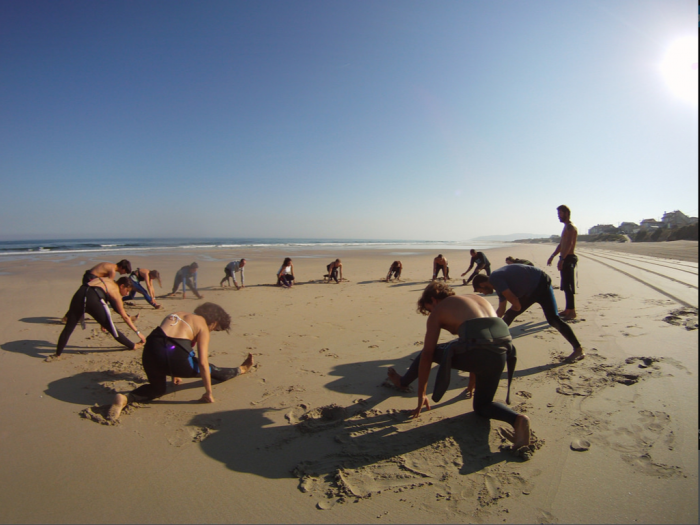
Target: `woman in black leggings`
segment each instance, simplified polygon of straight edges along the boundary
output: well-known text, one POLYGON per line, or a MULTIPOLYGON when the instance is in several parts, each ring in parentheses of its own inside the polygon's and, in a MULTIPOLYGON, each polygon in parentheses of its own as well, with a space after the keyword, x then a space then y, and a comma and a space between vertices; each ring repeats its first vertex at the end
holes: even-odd
POLYGON ((212 303, 204 303, 196 308, 194 313, 178 312, 169 315, 162 321, 161 325, 153 330, 146 340, 142 358, 142 363, 149 382, 126 394, 117 394, 109 413, 109 419, 116 420, 125 406, 130 402, 151 400, 166 394, 167 377, 171 376, 175 385, 180 384, 182 378, 201 377, 205 391, 199 402, 214 403, 211 380, 225 381, 248 371, 254 365, 252 354, 248 354, 247 359, 237 368, 218 368, 208 362, 208 348, 211 331, 229 331, 231 317, 219 306, 212 303), (193 349, 196 345, 198 352, 198 358, 193 349))
POLYGON ((74 295, 70 304, 65 327, 59 337, 55 354, 51 358, 59 357, 63 351, 72 333, 79 322, 84 325, 84 315, 89 314, 120 343, 131 350, 140 348, 146 340, 136 327, 124 308, 121 297, 129 294, 132 288, 131 281, 126 277, 120 278, 116 283, 108 278, 97 277, 82 285, 74 295), (126 323, 141 338, 141 343, 133 343, 120 331, 115 327, 110 314, 108 303, 119 313, 126 323))

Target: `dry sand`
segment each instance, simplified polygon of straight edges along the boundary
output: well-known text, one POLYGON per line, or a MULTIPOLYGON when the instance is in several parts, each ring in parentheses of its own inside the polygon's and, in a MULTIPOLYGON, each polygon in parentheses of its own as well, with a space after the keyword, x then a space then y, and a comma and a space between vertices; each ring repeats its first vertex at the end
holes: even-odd
MULTIPOLYGON (((471 522, 540 523, 696 523, 698 519, 698 465, 695 444, 698 416, 697 264, 632 255, 581 248, 577 302, 579 320, 572 326, 589 354, 583 362, 561 366, 559 357, 571 352, 565 340, 547 325, 536 304, 512 325, 519 359, 511 396, 514 409, 529 415, 541 448, 525 463, 501 449, 500 422, 479 419, 462 395, 468 376, 455 372, 444 400, 413 422, 404 412, 415 407, 415 393, 402 393, 383 385, 389 365, 403 372, 421 348, 426 319, 415 312, 415 302, 430 276, 432 251, 398 255, 378 250, 292 253, 299 284, 289 291, 271 285, 285 252, 271 250, 187 252, 129 255, 133 265, 162 271, 165 295, 178 268, 196 259, 200 266, 199 284, 206 300, 221 304, 233 317, 232 333, 212 335, 212 363, 236 367, 252 351, 259 366, 251 373, 214 386, 215 404, 196 404, 203 391, 200 379, 189 379, 156 402, 127 409, 117 425, 97 424, 115 391, 128 391, 144 381, 139 352, 124 351, 90 320, 85 331, 76 329, 61 360, 46 362, 63 327, 58 324, 86 268, 111 257, 96 255, 0 259, 0 286, 2 290, 0 394, 0 522, 45 522, 428 523, 471 522), (226 261, 246 256, 246 289, 239 291, 217 288, 226 261), (327 262, 340 255, 349 283, 319 284, 327 262), (405 283, 378 283, 396 258, 403 260, 405 283)), ((170 310, 194 310, 198 299, 162 299, 165 311, 154 311, 139 297, 130 313, 142 312, 137 326, 147 334, 170 310)), ((507 255, 527 258, 543 267, 552 245, 514 245, 486 251, 496 269, 507 255)), ((467 269, 467 251, 448 251, 452 278, 467 269)), ((697 254, 697 243, 684 243, 682 250, 697 254)), ((506 381, 502 381, 496 400, 504 400, 506 381)), ((472 288, 457 286, 457 293, 469 293, 472 288)), ((556 285, 557 269, 547 268, 556 285)))

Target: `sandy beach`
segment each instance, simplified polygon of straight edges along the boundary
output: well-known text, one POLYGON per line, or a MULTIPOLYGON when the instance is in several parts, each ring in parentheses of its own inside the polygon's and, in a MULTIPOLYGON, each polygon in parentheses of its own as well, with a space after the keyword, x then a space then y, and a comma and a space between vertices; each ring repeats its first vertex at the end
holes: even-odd
MULTIPOLYGON (((416 405, 415 388, 406 394, 384 384, 388 366, 403 373, 421 349, 427 319, 416 312, 416 301, 430 278, 434 252, 416 250, 397 253, 382 249, 284 252, 273 248, 195 251, 181 250, 125 255, 135 267, 158 269, 164 277, 159 297, 170 291, 176 270, 193 261, 199 262, 199 287, 206 300, 219 304, 233 316, 232 332, 212 334, 211 362, 219 366, 237 367, 250 351, 258 364, 251 373, 214 386, 215 404, 199 404, 201 379, 187 379, 157 401, 128 408, 116 425, 101 424, 99 417, 116 392, 128 392, 145 381, 139 352, 125 351, 90 318, 85 331, 76 328, 61 359, 46 363, 64 326, 59 323, 86 269, 113 256, 104 254, 52 255, 0 259, 1 318, 0 325, 0 481, 0 523, 494 523, 698 523, 698 337, 697 326, 698 284, 697 241, 633 244, 627 253, 617 246, 579 246, 577 318, 571 325, 587 352, 586 360, 567 366, 560 361, 572 349, 547 322, 536 304, 510 326, 519 357, 510 397, 515 411, 528 414, 539 448, 528 462, 511 455, 498 429, 506 424, 479 418, 463 395, 469 375, 455 370, 446 396, 414 421, 406 413, 416 405), (226 262, 246 257, 246 289, 220 289, 226 262), (275 273, 286 255, 292 256, 298 284, 289 290, 275 286, 275 273), (340 256, 348 283, 321 283, 326 264, 340 256), (394 259, 403 261, 403 283, 380 283, 394 259)), ((138 295, 128 313, 141 315, 136 325, 147 335, 170 311, 192 311, 201 301, 188 294, 187 299, 161 298, 165 310, 156 311, 138 295)), ((516 244, 486 251, 495 270, 508 255, 530 259, 559 282, 557 268, 544 266, 555 245, 516 244)), ((473 293, 458 277, 470 264, 467 250, 445 251, 457 294, 473 293)), ((496 400, 504 401, 507 382, 502 380, 496 400)), ((116 315, 117 324, 133 341, 135 336, 116 315)), ((563 307, 564 296, 557 288, 556 299, 563 307)), ((454 338, 443 330, 441 342, 454 338)))

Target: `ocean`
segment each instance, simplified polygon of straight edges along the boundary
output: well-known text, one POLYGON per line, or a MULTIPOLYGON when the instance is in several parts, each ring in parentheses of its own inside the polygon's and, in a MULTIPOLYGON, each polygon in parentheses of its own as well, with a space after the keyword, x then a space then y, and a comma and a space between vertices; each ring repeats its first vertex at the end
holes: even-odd
POLYGON ((286 249, 298 256, 300 252, 334 249, 381 249, 410 251, 430 249, 440 251, 444 250, 487 249, 505 245, 497 241, 441 241, 338 239, 274 239, 252 238, 168 238, 164 239, 144 238, 142 239, 73 239, 17 241, 0 241, 0 257, 29 256, 33 258, 47 255, 68 254, 76 255, 93 252, 129 255, 152 251, 173 250, 195 250, 199 249, 216 250, 225 250, 253 248, 267 248, 286 249))

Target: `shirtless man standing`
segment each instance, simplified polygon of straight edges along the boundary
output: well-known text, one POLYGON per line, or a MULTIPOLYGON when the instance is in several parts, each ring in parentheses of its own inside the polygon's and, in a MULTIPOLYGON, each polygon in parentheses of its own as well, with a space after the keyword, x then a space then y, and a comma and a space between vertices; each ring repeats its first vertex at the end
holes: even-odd
POLYGON ((578 232, 576 226, 570 221, 571 211, 566 205, 562 205, 557 208, 559 221, 563 223, 564 227, 561 236, 561 240, 554 252, 547 261, 547 266, 550 266, 555 256, 560 253, 557 267, 561 275, 561 281, 560 288, 565 293, 566 305, 565 310, 559 314, 565 320, 570 320, 576 318, 574 298, 575 290, 575 269, 578 259, 574 253, 577 239, 578 232))
POLYGON ((418 406, 412 413, 413 418, 418 418, 424 405, 430 411, 430 406, 426 395, 427 385, 432 363, 442 363, 444 353, 449 353, 439 370, 432 399, 437 402, 447 390, 451 368, 471 372, 470 377, 476 377, 473 405, 474 411, 481 416, 506 422, 513 426, 514 432, 506 432, 516 451, 531 444, 529 416, 516 413, 504 404, 493 401, 503 369, 509 360, 509 385, 515 363, 515 351, 507 325, 500 319, 488 301, 476 295, 456 296, 451 288, 443 283, 432 283, 427 286, 418 302, 418 311, 428 316, 423 349, 404 376, 400 376, 393 367, 388 369, 388 378, 398 388, 405 388, 418 377, 418 406), (459 339, 443 344, 437 344, 442 329, 459 335, 459 339))
POLYGON ((433 273, 432 280, 434 281, 437 279, 437 275, 440 270, 442 270, 443 276, 443 280, 446 282, 449 278, 449 269, 447 260, 442 256, 444 255, 440 254, 434 259, 433 269, 433 273))

